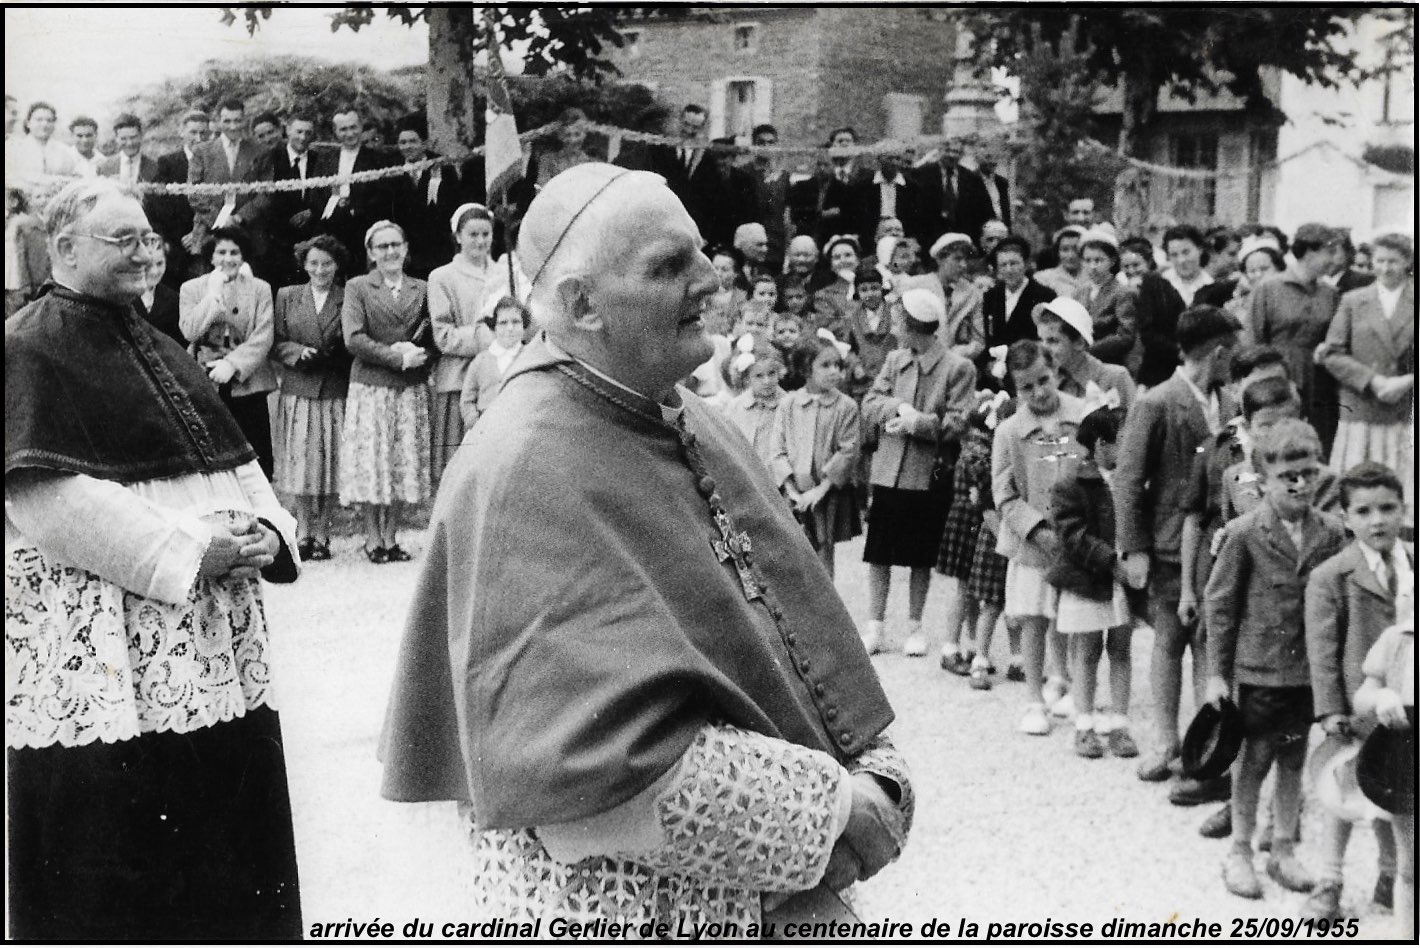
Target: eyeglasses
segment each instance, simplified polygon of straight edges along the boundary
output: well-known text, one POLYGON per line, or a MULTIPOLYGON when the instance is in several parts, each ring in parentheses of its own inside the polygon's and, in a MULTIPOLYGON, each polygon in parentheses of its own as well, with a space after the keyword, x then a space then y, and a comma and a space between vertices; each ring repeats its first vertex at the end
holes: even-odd
POLYGON ((1319 468, 1307 468, 1296 470, 1275 472, 1272 476, 1285 483, 1307 484, 1317 478, 1321 472, 1319 468))
POLYGON ((163 249, 163 239, 158 233, 151 231, 141 233, 131 233, 118 236, 110 236, 92 233, 74 233, 75 237, 87 237, 117 247, 122 254, 131 256, 141 247, 148 252, 155 252, 163 249))

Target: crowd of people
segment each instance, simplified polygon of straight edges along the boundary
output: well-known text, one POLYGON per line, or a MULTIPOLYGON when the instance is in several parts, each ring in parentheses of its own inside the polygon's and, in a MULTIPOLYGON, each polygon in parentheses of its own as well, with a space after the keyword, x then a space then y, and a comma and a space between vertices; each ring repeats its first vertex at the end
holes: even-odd
MULTIPOLYGON (((1358 248, 1345 230, 1327 225, 1166 228, 1159 243, 1115 230, 1085 197, 1070 201, 1048 247, 1036 249, 1012 230, 1013 191, 988 153, 967 167, 953 142, 919 165, 903 150, 880 148, 868 166, 849 127, 834 131, 813 174, 791 176, 767 153, 709 149, 702 107, 682 111, 677 142, 627 151, 625 163, 658 173, 696 225, 717 284, 699 313, 714 354, 679 379, 749 443, 831 578, 836 545, 863 534, 869 604, 859 634, 868 654, 899 647, 986 691, 1003 679, 1024 689, 1020 732, 1042 736, 1067 718, 1080 757, 1141 757, 1140 780, 1173 783, 1171 802, 1226 802, 1201 831, 1233 840, 1222 874, 1229 892, 1258 899, 1253 843, 1270 851, 1265 870, 1284 888, 1310 892, 1308 914, 1337 918, 1349 821, 1325 819, 1325 863, 1314 876, 1294 855, 1308 734, 1317 723, 1333 743, 1355 743, 1376 726, 1400 728, 1413 701, 1415 306, 1412 239, 1387 233, 1358 248), (1180 715, 1187 652, 1195 706, 1234 703, 1243 717, 1244 745, 1232 773, 1204 780, 1182 774, 1180 715), (1133 628, 1152 627, 1150 740, 1141 750, 1129 721, 1133 628), (908 568, 907 626, 886 626, 893 566, 908 568), (923 613, 935 573, 948 584, 946 618, 930 629, 923 613), (1274 782, 1269 828, 1256 840, 1263 779, 1274 782)), ((225 406, 263 473, 295 510, 263 566, 289 543, 297 561, 330 559, 333 507, 358 503, 364 512, 364 553, 373 564, 410 560, 397 535, 402 509, 429 501, 461 443, 469 442, 540 329, 527 300, 543 272, 525 273, 517 225, 486 208, 479 160, 319 188, 144 197, 148 227, 99 236, 143 267, 137 313, 191 354, 182 378, 225 406)), ((313 150, 314 116, 258 116, 250 122, 238 99, 219 104, 214 139, 206 112, 185 115, 183 148, 155 160, 142 153, 142 122, 126 114, 113 122, 120 153, 107 159, 54 138, 56 110, 34 102, 16 135, 17 103, 7 98, 6 319, 43 305, 53 249, 27 208, 52 176, 107 176, 121 185, 160 182, 244 184, 362 173, 399 163, 363 143, 364 120, 353 106, 330 117, 339 149, 313 150)), ((1413 920, 1414 833, 1412 808, 1375 824, 1382 852, 1374 900, 1413 920)), ((520 207, 592 156, 583 150, 586 116, 571 112, 513 193, 520 207)), ((413 166, 430 156, 423 119, 412 115, 398 126, 399 160, 413 166)), ((589 331, 603 317, 583 299, 556 300, 570 326, 589 331)), ((777 144, 775 128, 755 128, 754 145, 777 144)), ((727 534, 723 562, 741 562, 727 534)))

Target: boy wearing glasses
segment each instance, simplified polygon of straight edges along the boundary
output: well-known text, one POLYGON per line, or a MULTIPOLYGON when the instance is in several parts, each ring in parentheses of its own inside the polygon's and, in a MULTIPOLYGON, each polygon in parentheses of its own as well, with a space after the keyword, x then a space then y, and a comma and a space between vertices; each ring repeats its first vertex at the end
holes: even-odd
POLYGON ((1322 446, 1313 427, 1298 419, 1284 419, 1257 437, 1253 453, 1264 501, 1224 527, 1222 544, 1208 582, 1204 602, 1210 677, 1206 694, 1209 704, 1231 696, 1241 712, 1244 736, 1232 787, 1233 845, 1222 870, 1226 888, 1237 896, 1258 900, 1263 893, 1254 870, 1252 846, 1260 787, 1269 768, 1276 764, 1273 839, 1266 872, 1283 887, 1300 893, 1312 890, 1313 880, 1294 855, 1307 736, 1315 715, 1303 617, 1304 593, 1311 570, 1341 550, 1346 540, 1342 521, 1313 507, 1315 488, 1323 469, 1322 446))

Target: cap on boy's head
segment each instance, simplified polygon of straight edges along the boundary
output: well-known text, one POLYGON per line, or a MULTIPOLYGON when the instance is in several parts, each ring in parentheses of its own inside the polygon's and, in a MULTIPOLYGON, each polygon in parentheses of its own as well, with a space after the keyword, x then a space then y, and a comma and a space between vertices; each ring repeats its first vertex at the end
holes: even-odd
POLYGON ((959 252, 968 256, 974 251, 974 245, 970 237, 965 234, 952 232, 944 234, 935 241, 930 249, 929 256, 934 260, 949 252, 959 252))
POLYGON ((917 322, 934 326, 940 324, 946 317, 945 307, 941 299, 928 289, 915 288, 904 292, 900 299, 901 304, 908 315, 917 322))
POLYGON ((1045 313, 1051 314, 1075 331, 1087 345, 1093 345, 1093 321, 1086 307, 1078 301, 1068 297, 1057 297, 1050 301, 1039 305, 1032 313, 1038 325, 1045 313))
POLYGON ((1241 401, 1242 413, 1245 420, 1250 421, 1256 413, 1264 409, 1293 404, 1300 416, 1300 397, 1293 383, 1286 378, 1273 376, 1260 379, 1247 386, 1242 393, 1241 401))
POLYGON ((1218 307, 1209 305, 1198 305, 1184 311, 1179 317, 1175 337, 1182 352, 1186 354, 1195 352, 1212 342, 1237 333, 1243 328, 1236 318, 1218 307))
POLYGON ((1321 460, 1323 454, 1320 439, 1311 425, 1299 419, 1283 419, 1255 438, 1253 455, 1254 465, 1261 471, 1274 464, 1311 459, 1321 460))
POLYGON ((855 272, 855 286, 860 287, 867 283, 877 284, 881 284, 885 281, 882 274, 873 264, 860 264, 855 272))

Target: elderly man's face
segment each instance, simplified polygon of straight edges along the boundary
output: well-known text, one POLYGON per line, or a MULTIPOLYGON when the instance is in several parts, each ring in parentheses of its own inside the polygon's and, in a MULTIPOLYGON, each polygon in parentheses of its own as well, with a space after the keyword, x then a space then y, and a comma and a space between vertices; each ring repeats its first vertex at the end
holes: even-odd
POLYGON ((119 238, 130 235, 151 233, 151 228, 139 202, 135 199, 122 194, 109 194, 100 198, 88 215, 74 222, 60 239, 60 265, 70 272, 74 290, 114 303, 125 305, 140 296, 147 289, 145 277, 153 253, 139 245, 132 253, 124 253, 122 248, 93 237, 119 238))
POLYGON ((1088 228, 1094 224, 1094 205, 1092 199, 1079 199, 1069 202, 1066 218, 1068 223, 1088 228))
POLYGON ((78 125, 71 129, 74 145, 82 157, 89 158, 93 156, 97 138, 97 128, 89 125, 78 125))
POLYGON ((590 278, 588 294, 592 311, 602 316, 607 369, 615 376, 649 395, 660 396, 713 355, 713 345, 705 331, 701 313, 718 284, 714 268, 700 248, 702 241, 698 228, 670 189, 660 185, 629 196, 629 202, 612 223, 606 238, 609 245, 623 248, 606 269, 590 278))
POLYGON ((817 262, 819 255, 818 250, 811 237, 800 236, 795 238, 790 242, 787 252, 786 257, 790 271, 802 275, 810 273, 817 262))
POLYGON ((767 235, 761 230, 750 230, 745 233, 739 245, 740 249, 747 261, 754 263, 761 263, 766 259, 768 252, 768 244, 767 235))
POLYGON ((905 236, 905 231, 903 223, 898 217, 880 218, 875 234, 875 239, 879 240, 891 236, 899 239, 905 236))
POLYGON ((983 253, 988 253, 1010 234, 1003 221, 989 221, 983 227, 980 237, 980 243, 983 253))

